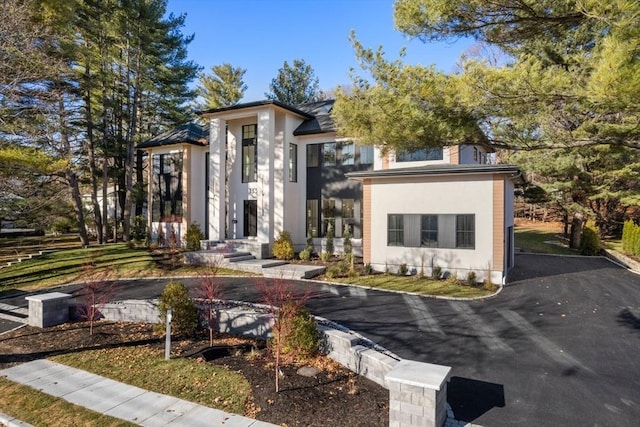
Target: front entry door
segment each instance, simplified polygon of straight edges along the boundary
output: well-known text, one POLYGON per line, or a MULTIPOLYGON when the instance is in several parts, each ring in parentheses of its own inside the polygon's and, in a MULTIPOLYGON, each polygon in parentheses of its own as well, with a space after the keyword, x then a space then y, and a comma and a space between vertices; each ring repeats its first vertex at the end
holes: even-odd
POLYGON ((244 237, 253 237, 257 236, 257 200, 244 200, 244 237))

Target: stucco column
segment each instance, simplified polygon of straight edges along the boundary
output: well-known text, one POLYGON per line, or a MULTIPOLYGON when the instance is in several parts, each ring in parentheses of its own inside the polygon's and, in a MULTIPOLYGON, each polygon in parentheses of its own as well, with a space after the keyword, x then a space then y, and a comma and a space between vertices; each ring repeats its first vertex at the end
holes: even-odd
POLYGON ((225 156, 226 120, 215 118, 210 120, 210 154, 209 159, 210 163, 209 168, 210 172, 209 205, 209 239, 222 241, 225 240, 225 193, 224 189, 226 168, 225 156))
POLYGON ((275 129, 275 113, 271 110, 263 110, 258 113, 257 135, 258 155, 258 178, 259 190, 257 211, 258 209, 257 240, 262 243, 269 243, 270 248, 273 242, 274 208, 274 151, 275 129))

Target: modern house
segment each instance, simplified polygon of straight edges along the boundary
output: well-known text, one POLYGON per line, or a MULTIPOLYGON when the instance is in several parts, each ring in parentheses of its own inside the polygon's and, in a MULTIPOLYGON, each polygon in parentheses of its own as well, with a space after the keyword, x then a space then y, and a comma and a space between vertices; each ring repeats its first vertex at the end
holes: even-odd
POLYGON ((273 243, 281 231, 289 231, 298 251, 305 246, 307 234, 313 235, 316 251, 321 252, 328 227, 333 228, 338 252, 344 227, 349 226, 355 251, 376 269, 396 271, 404 263, 408 269, 429 274, 434 266, 461 277, 473 270, 481 280, 490 271, 493 282, 503 282, 513 261, 513 185, 520 175, 516 167, 491 164, 491 146, 465 145, 385 154, 370 145, 359 145, 351 139, 338 137, 331 117, 332 99, 308 104, 293 106, 274 101, 251 102, 207 111, 200 114, 206 125, 192 123, 158 136, 137 146, 149 153, 149 222, 154 238, 160 232, 166 236, 173 234, 180 240, 189 224, 197 221, 209 241, 230 241, 259 258, 269 257, 273 243))

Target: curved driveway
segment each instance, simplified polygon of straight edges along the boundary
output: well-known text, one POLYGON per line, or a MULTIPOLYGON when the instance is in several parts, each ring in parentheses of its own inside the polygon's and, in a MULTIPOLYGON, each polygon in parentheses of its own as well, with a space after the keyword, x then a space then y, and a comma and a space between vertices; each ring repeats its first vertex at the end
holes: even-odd
MULTIPOLYGON (((312 312, 353 329, 404 358, 452 366, 452 377, 448 391, 448 400, 457 419, 487 426, 512 425, 617 425, 637 425, 640 419, 640 277, 600 258, 560 257, 536 255, 518 255, 511 281, 497 297, 476 301, 452 301, 344 286, 336 286, 311 282, 297 282, 296 286, 313 289, 313 297, 307 305, 312 312)), ((118 299, 158 297, 168 280, 153 279, 122 282, 118 299)), ((253 278, 225 278, 224 298, 253 301, 260 300, 253 278)), ((190 289, 198 284, 192 279, 184 279, 190 289)))

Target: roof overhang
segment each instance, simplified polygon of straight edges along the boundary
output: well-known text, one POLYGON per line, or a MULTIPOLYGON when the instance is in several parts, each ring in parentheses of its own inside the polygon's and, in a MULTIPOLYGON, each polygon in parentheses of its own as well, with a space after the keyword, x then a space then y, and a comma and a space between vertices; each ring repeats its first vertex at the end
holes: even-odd
POLYGON ((367 171, 363 171, 347 173, 346 176, 350 179, 361 181, 367 179, 390 178, 417 177, 440 176, 473 175, 490 175, 501 174, 506 175, 508 179, 512 179, 516 184, 524 184, 525 182, 521 171, 517 166, 511 165, 458 165, 444 164, 407 168, 401 168, 367 171))
POLYGON ((243 110, 257 110, 266 107, 276 107, 293 113, 305 119, 311 119, 315 117, 310 114, 284 103, 274 100, 261 100, 263 101, 258 101, 238 104, 230 106, 212 109, 198 112, 197 114, 202 117, 209 118, 221 117, 230 112, 235 112, 243 110))

